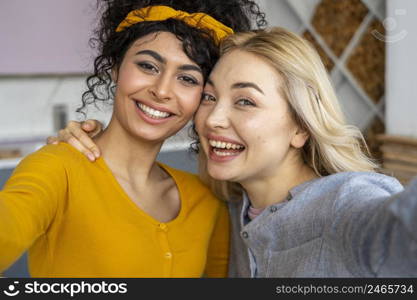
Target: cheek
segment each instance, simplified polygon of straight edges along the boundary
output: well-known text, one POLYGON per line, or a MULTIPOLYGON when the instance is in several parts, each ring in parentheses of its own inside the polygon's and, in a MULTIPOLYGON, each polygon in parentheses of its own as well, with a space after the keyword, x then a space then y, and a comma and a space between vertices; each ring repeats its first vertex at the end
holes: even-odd
POLYGON ((119 74, 117 80, 117 88, 121 93, 125 95, 129 95, 134 93, 143 88, 151 86, 154 82, 155 78, 153 76, 149 76, 144 74, 133 65, 129 65, 120 67, 119 74))
POLYGON ((268 119, 260 118, 255 118, 251 119, 242 119, 238 121, 237 125, 240 129, 241 136, 247 144, 254 144, 251 146, 262 147, 266 144, 268 140, 268 136, 271 129, 268 123, 264 121, 268 119))
POLYGON ((192 91, 187 91, 181 92, 180 90, 180 94, 182 99, 181 103, 182 103, 183 112, 187 115, 194 115, 196 112, 199 106, 201 98, 201 95, 202 89, 196 89, 192 91))
POLYGON ((266 150, 276 146, 276 144, 284 146, 289 143, 290 130, 288 123, 285 118, 280 118, 275 115, 266 114, 253 119, 247 119, 241 121, 241 131, 242 137, 247 144, 252 144, 252 148, 261 148, 266 150))
POLYGON ((197 132, 201 133, 204 129, 204 125, 206 122, 208 115, 208 110, 203 106, 199 106, 194 118, 194 121, 197 132))

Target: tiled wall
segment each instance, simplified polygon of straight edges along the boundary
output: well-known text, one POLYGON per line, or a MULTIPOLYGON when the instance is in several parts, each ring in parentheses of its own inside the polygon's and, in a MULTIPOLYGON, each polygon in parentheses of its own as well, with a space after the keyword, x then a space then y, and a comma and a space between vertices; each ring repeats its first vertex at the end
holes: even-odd
MULTIPOLYGON (((350 122, 358 126, 363 130, 373 132, 379 131, 385 120, 386 133, 417 138, 417 103, 416 99, 417 91, 415 71, 417 67, 417 17, 417 2, 413 0, 340 0, 336 1, 316 0, 259 0, 267 14, 271 26, 282 26, 301 34, 305 33, 305 29, 312 30, 316 27, 312 23, 317 7, 322 7, 327 2, 336 5, 349 7, 355 3, 364 6, 368 12, 367 16, 362 21, 362 25, 370 25, 369 29, 363 26, 357 30, 358 34, 353 37, 352 45, 358 45, 356 53, 354 47, 346 51, 347 57, 347 68, 338 66, 331 71, 332 79, 343 108, 350 122), (380 83, 384 78, 382 65, 385 61, 375 59, 375 55, 367 49, 370 44, 378 43, 387 48, 386 54, 385 79, 385 94, 380 98, 380 83), (354 70, 357 65, 363 65, 361 59, 366 56, 377 63, 373 65, 368 63, 369 70, 354 70), (383 44, 376 40, 374 35, 371 39, 369 33, 374 30, 383 33, 382 40, 383 44), (373 82, 363 85, 361 81, 367 80, 368 75, 373 82), (362 50, 362 56, 354 55, 362 50), (377 27, 372 27, 377 19, 377 27), (334 72, 338 69, 343 69, 342 72, 334 72), (378 117, 373 119, 374 114, 378 117)), ((335 24, 341 20, 334 14, 326 13, 320 20, 327 18, 331 20, 330 24, 335 24)), ((338 60, 337 57, 333 57, 333 62, 338 60)), ((329 26, 323 28, 328 31, 329 26)), ((341 59, 342 64, 346 63, 341 59)), ((346 25, 350 26, 351 22, 346 25)))

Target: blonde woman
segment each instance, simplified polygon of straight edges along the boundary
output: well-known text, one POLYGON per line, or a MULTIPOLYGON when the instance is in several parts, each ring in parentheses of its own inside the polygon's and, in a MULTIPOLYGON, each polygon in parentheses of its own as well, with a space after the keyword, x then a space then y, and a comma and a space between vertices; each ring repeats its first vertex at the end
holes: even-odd
POLYGON ((228 200, 232 226, 232 247, 229 275, 233 277, 350 277, 417 276, 417 233, 417 181, 405 190, 395 179, 375 172, 377 165, 362 152, 365 144, 358 129, 345 123, 334 92, 318 55, 304 39, 281 28, 266 31, 238 34, 230 37, 223 43, 222 56, 210 75, 204 90, 202 101, 195 117, 195 126, 200 138, 195 144, 200 150, 200 165, 202 177, 218 195, 228 200))
POLYGON ((338 277, 417 276, 417 182, 401 194, 402 186, 393 178, 373 172, 377 166, 362 152, 364 141, 358 129, 345 123, 334 92, 318 55, 304 39, 283 29, 277 28, 271 30, 232 36, 223 45, 222 56, 209 77, 195 121, 203 152, 201 170, 205 179, 224 197, 230 200, 229 210, 232 222, 232 253, 229 276, 250 277, 338 277))

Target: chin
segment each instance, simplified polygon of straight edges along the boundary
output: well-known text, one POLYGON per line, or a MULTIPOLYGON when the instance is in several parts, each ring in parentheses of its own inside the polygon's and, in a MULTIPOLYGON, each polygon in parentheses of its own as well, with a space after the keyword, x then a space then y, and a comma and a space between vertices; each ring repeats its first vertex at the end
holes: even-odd
POLYGON ((230 172, 230 170, 228 171, 222 168, 212 168, 208 167, 208 173, 213 179, 223 181, 235 181, 236 176, 230 172))
POLYGON ((132 135, 138 138, 138 139, 145 140, 151 142, 162 142, 171 136, 171 135, 168 134, 170 133, 153 130, 146 131, 148 130, 143 130, 143 128, 134 128, 136 129, 131 131, 132 135))

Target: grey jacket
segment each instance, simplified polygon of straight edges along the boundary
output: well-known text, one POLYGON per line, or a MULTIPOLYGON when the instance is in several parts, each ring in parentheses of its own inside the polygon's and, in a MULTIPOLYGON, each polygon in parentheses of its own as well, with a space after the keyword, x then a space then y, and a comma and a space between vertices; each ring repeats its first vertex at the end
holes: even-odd
POLYGON ((232 223, 232 244, 229 271, 229 277, 417 277, 417 179, 404 190, 400 183, 394 178, 375 173, 359 172, 344 172, 316 179, 297 186, 290 191, 289 200, 269 207, 253 220, 249 222, 247 216, 249 201, 245 195, 243 200, 229 204, 232 223))

